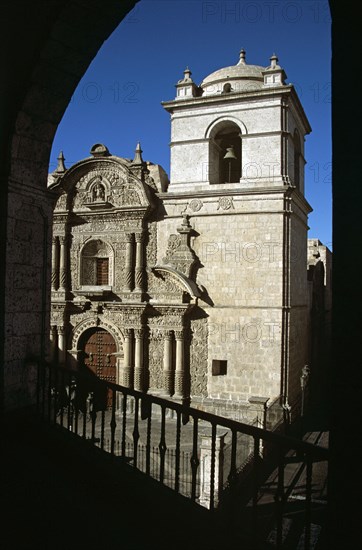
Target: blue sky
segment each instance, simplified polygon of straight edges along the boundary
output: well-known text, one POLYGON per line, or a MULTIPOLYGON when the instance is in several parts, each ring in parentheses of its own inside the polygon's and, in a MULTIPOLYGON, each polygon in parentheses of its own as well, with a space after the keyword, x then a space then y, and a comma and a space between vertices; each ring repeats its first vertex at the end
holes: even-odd
POLYGON ((240 48, 246 49, 246 63, 266 66, 270 64, 269 58, 275 52, 287 74, 287 82, 294 84, 312 128, 312 133, 306 138, 305 153, 307 163, 305 168, 306 196, 314 210, 309 218, 309 236, 320 240, 331 248, 332 235, 331 218, 331 63, 330 14, 327 0, 208 1, 198 0, 141 0, 102 46, 77 88, 56 133, 51 155, 49 172, 55 169, 58 152, 63 149, 67 167, 88 156, 92 144, 101 142, 108 146, 110 153, 132 159, 137 141, 141 141, 144 159, 161 164, 169 174, 169 157, 170 125, 169 116, 160 103, 175 97, 175 82, 183 77, 185 66, 190 67, 194 81, 199 84, 205 76, 217 69, 238 63, 240 48))

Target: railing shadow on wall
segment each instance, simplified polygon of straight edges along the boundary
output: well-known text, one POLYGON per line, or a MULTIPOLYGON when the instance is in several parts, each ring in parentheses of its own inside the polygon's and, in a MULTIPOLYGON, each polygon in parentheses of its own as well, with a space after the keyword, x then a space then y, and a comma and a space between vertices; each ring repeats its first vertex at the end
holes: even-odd
POLYGON ((266 535, 262 527, 271 522, 275 525, 275 548, 283 548, 283 520, 290 489, 285 482, 285 468, 291 461, 300 462, 306 471, 304 510, 304 550, 310 549, 313 478, 313 464, 322 461, 328 461, 328 450, 260 427, 217 416, 182 403, 143 393, 101 380, 88 370, 76 371, 47 364, 39 370, 37 393, 37 409, 42 419, 64 431, 68 431, 102 450, 116 461, 122 461, 180 494, 207 508, 225 519, 231 529, 249 531, 255 548, 261 548, 266 535), (269 491, 273 493, 268 522, 260 522, 260 489, 274 466, 278 476, 269 491))

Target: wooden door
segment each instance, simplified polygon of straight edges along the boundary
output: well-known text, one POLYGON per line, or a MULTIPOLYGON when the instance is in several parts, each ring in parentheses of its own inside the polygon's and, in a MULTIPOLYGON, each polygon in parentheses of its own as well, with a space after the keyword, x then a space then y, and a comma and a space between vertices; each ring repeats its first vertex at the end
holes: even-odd
MULTIPOLYGON (((114 354, 116 351, 116 345, 114 339, 110 333, 103 329, 99 328, 87 332, 87 333, 84 339, 84 365, 100 379, 115 383, 117 382, 116 377, 116 358, 114 354)), ((112 392, 110 389, 108 393, 107 405, 109 408, 112 404, 112 392)))

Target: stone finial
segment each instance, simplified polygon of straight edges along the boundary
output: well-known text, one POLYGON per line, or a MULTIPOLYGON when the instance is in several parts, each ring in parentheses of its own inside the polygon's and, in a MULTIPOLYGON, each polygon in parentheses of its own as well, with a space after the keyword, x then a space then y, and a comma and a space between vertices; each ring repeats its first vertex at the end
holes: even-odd
POLYGON ((143 164, 144 162, 142 156, 142 152, 143 152, 141 148, 140 142, 138 142, 135 151, 135 155, 133 160, 133 164, 143 164))
POLYGON ((66 171, 65 162, 64 164, 65 158, 62 150, 60 152, 57 158, 58 162, 57 166, 54 172, 53 171, 53 175, 60 174, 64 173, 66 171))
POLYGON ((90 154, 94 157, 99 157, 110 156, 110 153, 108 149, 104 144, 98 143, 93 145, 90 151, 90 154))
POLYGON ((184 71, 184 80, 192 80, 191 77, 191 73, 192 75, 191 71, 188 66, 187 66, 185 70, 184 71))
POLYGON ((242 64, 245 65, 246 63, 246 51, 243 49, 241 49, 240 54, 240 58, 238 64, 242 64))
POLYGON ((273 54, 270 58, 271 63, 270 67, 273 69, 277 68, 278 58, 274 52, 273 54))

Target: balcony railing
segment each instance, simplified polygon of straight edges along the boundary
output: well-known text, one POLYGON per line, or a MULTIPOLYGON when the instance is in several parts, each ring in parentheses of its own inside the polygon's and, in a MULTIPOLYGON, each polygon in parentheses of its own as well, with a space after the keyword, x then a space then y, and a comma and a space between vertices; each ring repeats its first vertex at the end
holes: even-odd
POLYGON ((80 437, 109 454, 115 460, 125 462, 180 494, 204 506, 225 520, 236 533, 248 533, 255 549, 262 548, 271 526, 274 525, 274 548, 284 549, 286 511, 293 488, 303 471, 305 477, 303 495, 299 500, 303 507, 304 550, 312 548, 311 539, 313 480, 313 464, 328 460, 328 449, 254 426, 214 415, 182 403, 143 393, 101 380, 88 372, 73 371, 53 366, 47 366, 39 373, 38 396, 38 409, 43 419, 80 437), (274 467, 277 473, 275 478, 266 485, 271 497, 261 512, 262 487, 274 467), (298 465, 296 478, 291 480, 288 468, 293 463, 298 465))

